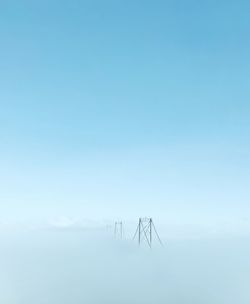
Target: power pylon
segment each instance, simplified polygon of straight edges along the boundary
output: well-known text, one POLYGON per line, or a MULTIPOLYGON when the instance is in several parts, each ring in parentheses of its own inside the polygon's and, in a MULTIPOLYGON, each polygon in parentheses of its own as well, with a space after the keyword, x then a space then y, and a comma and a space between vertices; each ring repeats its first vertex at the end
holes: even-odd
POLYGON ((139 218, 139 222, 135 233, 133 239, 133 240, 137 237, 138 237, 138 241, 139 247, 143 242, 147 241, 146 242, 150 248, 152 248, 153 238, 153 236, 156 236, 159 242, 163 247, 163 244, 158 234, 154 224, 152 218, 139 218))
POLYGON ((115 222, 114 234, 115 238, 117 238, 122 239, 124 234, 123 227, 123 222, 115 222))

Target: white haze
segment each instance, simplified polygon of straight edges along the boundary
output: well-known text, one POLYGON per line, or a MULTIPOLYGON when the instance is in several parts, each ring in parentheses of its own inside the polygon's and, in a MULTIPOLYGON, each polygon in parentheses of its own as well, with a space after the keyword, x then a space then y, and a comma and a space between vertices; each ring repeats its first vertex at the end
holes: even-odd
POLYGON ((248 238, 228 238, 185 240, 164 240, 165 245, 162 249, 155 243, 155 249, 140 248, 128 239, 121 241, 113 239, 112 231, 104 230, 45 229, 41 230, 1 233, 0 271, 0 303, 7 304, 110 304, 121 304, 125 303, 136 304, 163 304, 167 303, 176 304, 244 304, 250 301, 249 281, 250 277, 250 243, 248 238))

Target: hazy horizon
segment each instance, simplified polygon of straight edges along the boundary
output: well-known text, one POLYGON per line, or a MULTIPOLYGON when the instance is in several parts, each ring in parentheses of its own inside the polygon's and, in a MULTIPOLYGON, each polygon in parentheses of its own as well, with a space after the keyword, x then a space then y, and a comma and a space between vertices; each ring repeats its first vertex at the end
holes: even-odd
POLYGON ((250 51, 250 1, 212 0, 207 1, 161 0, 59 0, 0 0, 0 269, 0 302, 4 304, 97 304, 101 303, 162 304, 212 304, 249 303, 250 296, 247 287, 249 280, 248 246, 250 235, 250 119, 249 55, 250 51), (151 253, 131 242, 139 217, 152 217, 162 240, 168 245, 163 249, 155 248, 151 253), (115 242, 112 231, 115 221, 124 221, 125 237, 124 242, 115 242))

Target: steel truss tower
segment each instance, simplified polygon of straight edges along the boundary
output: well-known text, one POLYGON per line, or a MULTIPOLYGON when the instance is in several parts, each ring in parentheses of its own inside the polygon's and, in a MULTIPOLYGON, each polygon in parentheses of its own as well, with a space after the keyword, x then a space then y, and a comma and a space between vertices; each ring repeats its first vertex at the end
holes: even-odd
POLYGON ((152 218, 139 218, 139 222, 135 233, 133 239, 134 240, 137 236, 139 247, 143 242, 145 243, 146 242, 150 248, 152 248, 153 238, 155 235, 157 238, 157 239, 162 246, 163 246, 163 244, 158 234, 154 224, 152 218))
POLYGON ((115 238, 117 238, 122 239, 124 234, 123 226, 123 222, 115 222, 114 234, 115 238))

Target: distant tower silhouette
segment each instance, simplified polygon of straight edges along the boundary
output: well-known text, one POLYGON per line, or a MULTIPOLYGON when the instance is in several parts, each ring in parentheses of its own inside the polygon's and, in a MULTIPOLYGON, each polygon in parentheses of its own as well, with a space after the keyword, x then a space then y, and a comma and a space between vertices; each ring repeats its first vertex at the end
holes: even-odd
POLYGON ((115 238, 117 238, 122 239, 124 234, 123 226, 123 222, 115 222, 114 234, 115 238))
POLYGON ((163 246, 162 242, 158 234, 154 224, 152 218, 139 218, 139 222, 135 233, 133 239, 134 240, 137 236, 138 238, 138 244, 141 245, 143 241, 144 243, 146 242, 150 248, 152 248, 153 238, 154 234, 156 236, 160 244, 163 246))
POLYGON ((107 224, 106 227, 106 231, 109 231, 113 229, 113 226, 109 224, 107 224))

